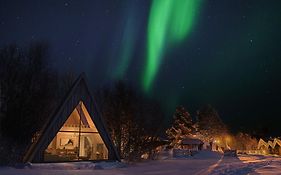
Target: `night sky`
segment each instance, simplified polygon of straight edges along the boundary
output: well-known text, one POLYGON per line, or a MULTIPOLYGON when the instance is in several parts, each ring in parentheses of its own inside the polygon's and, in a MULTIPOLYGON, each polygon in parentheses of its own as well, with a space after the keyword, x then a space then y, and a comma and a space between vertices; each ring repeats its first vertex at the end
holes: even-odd
POLYGON ((271 134, 281 135, 281 109, 281 0, 157 0, 153 1, 145 0, 119 0, 57 1, 28 0, 26 1, 0 0, 0 47, 13 43, 25 46, 36 41, 44 41, 50 43, 50 63, 61 73, 71 71, 77 73, 86 72, 88 79, 93 90, 119 79, 127 81, 143 91, 146 95, 158 100, 166 111, 167 117, 171 117, 177 105, 183 104, 191 114, 195 115, 196 110, 203 105, 210 104, 216 108, 224 121, 235 130, 246 129, 269 128, 271 134))

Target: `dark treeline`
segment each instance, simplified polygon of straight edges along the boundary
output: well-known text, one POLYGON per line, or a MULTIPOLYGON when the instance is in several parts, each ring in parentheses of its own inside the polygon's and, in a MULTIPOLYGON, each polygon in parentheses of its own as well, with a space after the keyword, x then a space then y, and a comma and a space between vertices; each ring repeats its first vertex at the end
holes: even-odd
POLYGON ((21 48, 15 45, 12 45, 1 48, 0 53, 0 100, 1 104, 0 113, 0 157, 1 162, 14 162, 20 161, 21 155, 24 151, 27 145, 29 144, 34 133, 38 131, 53 108, 56 103, 57 99, 59 93, 55 90, 59 88, 58 77, 55 71, 51 69, 48 63, 48 45, 44 42, 31 44, 28 48, 21 48))
POLYGON ((50 64, 48 44, 44 42, 32 43, 28 48, 19 47, 16 45, 9 45, 0 49, 0 164, 12 164, 21 161, 23 155, 30 144, 32 139, 42 127, 44 123, 52 112, 57 106, 71 86, 75 79, 73 72, 60 75, 54 70, 50 64))
MULTIPOLYGON (((22 160, 23 155, 30 144, 32 139, 42 127, 44 123, 60 101, 67 92, 76 78, 75 73, 65 73, 62 75, 58 75, 57 71, 51 68, 48 53, 48 44, 41 42, 32 44, 27 48, 21 48, 15 45, 11 45, 1 48, 0 53, 0 136, 0 164, 13 164, 22 160)), ((159 144, 158 136, 164 116, 158 104, 150 99, 145 98, 141 93, 137 93, 134 88, 130 87, 126 83, 119 81, 115 85, 101 88, 96 95, 99 97, 99 106, 107 125, 110 134, 122 158, 129 160, 138 160, 143 153, 148 153, 159 144)))

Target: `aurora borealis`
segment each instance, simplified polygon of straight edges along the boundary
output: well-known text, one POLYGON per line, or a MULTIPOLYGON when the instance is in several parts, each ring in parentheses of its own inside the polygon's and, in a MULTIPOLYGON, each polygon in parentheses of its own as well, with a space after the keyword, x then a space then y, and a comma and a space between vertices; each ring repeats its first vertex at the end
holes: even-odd
POLYGON ((235 0, 231 1, 217 0, 116 0, 75 1, 73 0, 51 1, 32 0, 28 1, 12 0, 1 0, 0 5, 0 48, 5 45, 15 43, 25 46, 34 41, 46 41, 50 46, 50 55, 52 66, 62 73, 70 71, 77 75, 82 72, 86 73, 93 91, 99 88, 113 83, 118 80, 123 80, 134 87, 147 96, 158 101, 163 107, 167 120, 171 117, 177 105, 184 105, 193 116, 201 105, 212 104, 219 112, 224 121, 235 128, 260 128, 267 127, 276 128, 276 131, 281 132, 278 125, 281 121, 280 117, 281 91, 281 48, 281 22, 281 1, 275 0, 235 0), (251 124, 255 121, 255 127, 251 124))
POLYGON ((136 39, 137 27, 138 26, 136 21, 133 19, 135 19, 137 15, 135 14, 134 9, 129 9, 128 18, 126 18, 123 30, 121 36, 122 36, 121 43, 120 56, 119 54, 120 60, 116 67, 115 74, 114 72, 113 76, 115 79, 119 79, 123 78, 125 73, 129 66, 131 60, 133 56, 132 55, 135 48, 134 47, 136 43, 133 41, 136 39))
POLYGON ((147 45, 147 63, 145 69, 143 80, 143 87, 146 92, 149 90, 157 73, 164 55, 167 49, 170 49, 173 45, 178 43, 185 39, 192 29, 194 25, 201 1, 202 0, 188 0, 190 1, 182 0, 173 1, 169 0, 154 0, 151 7, 148 24, 147 45))

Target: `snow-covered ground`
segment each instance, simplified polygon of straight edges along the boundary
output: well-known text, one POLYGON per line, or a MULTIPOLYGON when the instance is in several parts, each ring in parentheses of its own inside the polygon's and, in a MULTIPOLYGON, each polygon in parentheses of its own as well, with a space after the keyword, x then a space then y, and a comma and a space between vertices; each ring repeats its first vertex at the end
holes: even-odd
POLYGON ((174 174, 181 175, 186 174, 209 175, 233 174, 237 175, 246 174, 254 175, 259 174, 263 174, 267 175, 274 174, 281 174, 281 157, 265 156, 241 155, 237 157, 228 157, 214 152, 202 151, 202 152, 192 157, 179 159, 170 159, 146 162, 134 164, 126 164, 118 162, 107 162, 95 163, 87 162, 67 163, 45 164, 32 164, 21 169, 10 167, 0 167, 0 175, 88 175, 92 174, 99 175, 150 175, 166 175, 174 174))

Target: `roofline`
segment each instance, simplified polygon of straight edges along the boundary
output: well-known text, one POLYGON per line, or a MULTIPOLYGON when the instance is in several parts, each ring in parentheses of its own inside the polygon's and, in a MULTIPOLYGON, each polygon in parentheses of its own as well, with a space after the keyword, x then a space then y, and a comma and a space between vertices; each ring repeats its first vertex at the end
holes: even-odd
POLYGON ((70 89, 68 91, 60 101, 56 108, 52 111, 44 125, 43 125, 41 130, 39 132, 39 137, 35 142, 31 143, 28 149, 24 155, 23 159, 23 163, 24 162, 30 161, 30 157, 31 157, 33 152, 32 152, 35 146, 42 138, 42 133, 44 133, 49 125, 50 125, 55 117, 55 114, 59 113, 59 112, 66 103, 67 99, 71 98, 70 97, 70 93, 71 95, 75 89, 76 88, 83 77, 84 75, 85 77, 85 73, 82 73, 74 82, 70 89))

